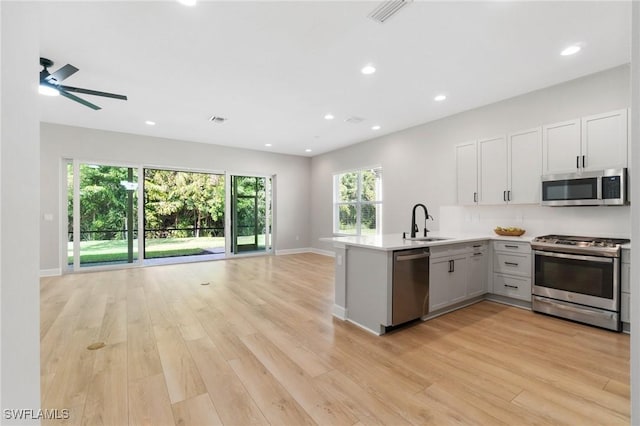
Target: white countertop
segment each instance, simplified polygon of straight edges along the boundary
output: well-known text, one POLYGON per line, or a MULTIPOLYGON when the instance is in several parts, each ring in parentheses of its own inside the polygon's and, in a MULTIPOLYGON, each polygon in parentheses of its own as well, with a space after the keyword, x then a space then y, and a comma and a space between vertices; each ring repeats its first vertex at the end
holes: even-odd
POLYGON ((450 233, 435 231, 437 232, 429 232, 428 237, 443 238, 447 238, 439 241, 420 241, 405 239, 402 238, 402 234, 391 234, 359 236, 332 237, 320 238, 321 241, 333 243, 336 247, 354 246, 377 250, 387 251, 438 246, 476 241, 493 240, 516 241, 530 243, 533 238, 529 236, 513 237, 504 237, 493 234, 468 234, 450 233))

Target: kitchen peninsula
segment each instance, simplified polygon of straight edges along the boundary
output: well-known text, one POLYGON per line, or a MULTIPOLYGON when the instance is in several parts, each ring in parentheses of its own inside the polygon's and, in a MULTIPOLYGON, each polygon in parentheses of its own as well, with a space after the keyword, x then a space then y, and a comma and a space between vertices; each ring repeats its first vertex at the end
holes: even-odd
POLYGON ((488 292, 494 293, 491 298, 512 304, 530 307, 531 281, 531 260, 530 237, 504 237, 482 234, 458 234, 433 232, 429 234, 428 240, 403 238, 401 234, 323 238, 322 241, 332 242, 336 257, 334 316, 351 322, 375 334, 383 334, 391 328, 410 320, 421 318, 428 319, 482 300, 488 292), (501 273, 496 276, 504 286, 494 292, 490 287, 495 269, 501 273), (493 265, 498 258, 511 270, 503 271, 500 264, 493 265))

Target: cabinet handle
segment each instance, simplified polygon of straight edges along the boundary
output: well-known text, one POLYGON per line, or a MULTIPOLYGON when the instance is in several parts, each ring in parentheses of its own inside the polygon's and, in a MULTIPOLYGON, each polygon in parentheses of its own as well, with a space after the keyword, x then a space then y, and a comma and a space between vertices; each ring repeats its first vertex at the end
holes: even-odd
POLYGON ((480 244, 476 245, 471 246, 474 248, 479 248, 483 246, 480 244))
POLYGON ((520 264, 512 262, 505 262, 507 261, 503 262, 505 263, 505 265, 513 266, 517 266, 520 264))
POLYGON ((474 192, 474 202, 477 202, 478 201, 477 196, 477 192, 474 192))
POLYGON ((455 268, 455 260, 449 260, 449 268, 448 272, 450 273, 454 272, 455 268))
POLYGON ((511 192, 509 189, 507 192, 507 201, 511 201, 511 192))
POLYGON ((585 157, 587 156, 583 155, 582 158, 582 168, 585 168, 585 157))
POLYGON ((503 201, 505 201, 506 203, 507 199, 507 191, 505 191, 507 190, 503 191, 503 201))
POLYGON ((513 245, 506 245, 503 247, 508 248, 519 249, 519 246, 513 245))
POLYGON ((504 284, 504 287, 515 289, 518 289, 518 286, 508 285, 509 284, 504 284))
POLYGON ((580 167, 579 160, 579 156, 576 156, 576 168, 579 169, 580 167))
POLYGON ((478 256, 484 254, 480 252, 476 252, 472 255, 474 256, 478 256))

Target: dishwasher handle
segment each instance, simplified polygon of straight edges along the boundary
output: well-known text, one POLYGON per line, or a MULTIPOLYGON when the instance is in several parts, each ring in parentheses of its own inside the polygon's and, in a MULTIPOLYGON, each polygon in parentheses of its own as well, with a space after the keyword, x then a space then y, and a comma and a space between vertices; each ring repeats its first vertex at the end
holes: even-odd
POLYGON ((419 259, 431 257, 429 252, 424 252, 419 254, 403 255, 397 255, 396 258, 397 261, 406 261, 419 259))

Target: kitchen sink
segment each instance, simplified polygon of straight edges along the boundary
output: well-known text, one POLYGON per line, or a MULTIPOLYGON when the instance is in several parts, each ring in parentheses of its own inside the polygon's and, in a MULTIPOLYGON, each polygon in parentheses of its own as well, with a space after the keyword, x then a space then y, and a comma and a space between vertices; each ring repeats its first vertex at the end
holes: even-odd
POLYGON ((447 240, 451 239, 452 238, 432 237, 407 237, 406 240, 416 241, 431 242, 447 240))

